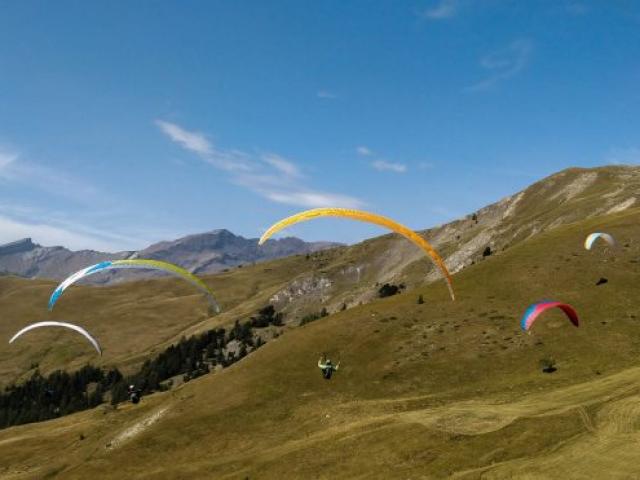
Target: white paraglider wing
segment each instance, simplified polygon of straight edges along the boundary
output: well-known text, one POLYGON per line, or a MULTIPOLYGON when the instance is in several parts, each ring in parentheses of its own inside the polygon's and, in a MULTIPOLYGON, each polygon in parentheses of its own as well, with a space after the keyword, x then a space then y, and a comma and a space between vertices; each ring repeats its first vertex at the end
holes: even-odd
POLYGON ((585 249, 590 250, 595 242, 599 239, 603 240, 611 247, 615 246, 615 240, 610 234, 601 232, 596 232, 588 235, 585 240, 585 249))
POLYGON ((34 329, 44 327, 61 327, 73 330, 84 336, 93 346, 100 355, 102 355, 102 350, 98 342, 90 333, 80 326, 65 322, 51 321, 44 321, 31 324, 18 331, 9 341, 10 344, 24 334, 34 329))

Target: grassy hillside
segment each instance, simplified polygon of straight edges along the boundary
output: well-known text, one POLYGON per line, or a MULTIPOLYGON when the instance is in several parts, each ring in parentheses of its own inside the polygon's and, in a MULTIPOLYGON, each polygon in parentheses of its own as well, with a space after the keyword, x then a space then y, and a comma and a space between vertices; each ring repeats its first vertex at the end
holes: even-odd
MULTIPOLYGON (((224 371, 200 378, 168 392, 149 396, 138 406, 124 405, 115 410, 104 407, 52 421, 0 430, 0 478, 16 479, 39 478, 213 478, 217 479, 326 478, 631 478, 640 475, 638 463, 640 379, 640 311, 637 306, 640 289, 640 209, 634 208, 549 229, 464 269, 454 277, 458 300, 451 303, 442 281, 397 296, 354 307, 290 331, 224 371), (576 329, 558 312, 547 312, 528 336, 519 330, 518 320, 528 304, 549 297, 574 304, 584 323, 576 329), (617 250, 585 252, 582 243, 587 232, 607 230, 620 241, 617 250), (315 364, 322 351, 342 360, 341 369, 330 382, 323 380, 315 364), (542 374, 538 361, 551 356, 557 360, 557 373, 542 374), (594 285, 600 277, 607 277, 608 284, 594 285), (422 294, 426 303, 417 305, 417 295, 422 294)), ((143 287, 154 292, 146 305, 129 287, 70 291, 59 313, 78 315, 78 302, 83 302, 84 319, 104 337, 107 350, 122 358, 133 358, 139 350, 168 341, 185 326, 161 326, 162 335, 149 328, 177 301, 176 314, 193 315, 192 329, 225 319, 205 319, 202 302, 177 283, 153 281, 143 287), (122 311, 91 312, 93 304, 115 302, 122 311), (136 324, 126 317, 127 288, 136 307, 136 324), (167 287, 178 300, 167 300, 154 310, 151 304, 160 301, 167 287), (112 328, 126 330, 115 339, 109 336, 112 328)), ((310 260, 300 257, 261 267, 264 277, 245 269, 209 279, 230 312, 248 311, 281 289, 310 260)), ((328 252, 325 262, 336 269, 358 257, 357 249, 374 248, 366 243, 355 248, 328 252)), ((35 303, 44 304, 49 285, 39 282, 28 284, 35 303)), ((26 287, 13 285, 1 294, 5 304, 26 287)), ((21 351, 16 370, 30 359, 21 351)), ((29 303, 24 311, 36 315, 29 303)))
MULTIPOLYGON (((306 314, 318 312, 323 307, 335 313, 345 305, 349 308, 374 300, 378 285, 385 282, 406 283, 410 288, 424 285, 425 279, 435 281, 445 289, 439 272, 415 245, 396 235, 385 235, 354 245, 255 265, 204 278, 210 284, 223 306, 223 315, 209 318, 202 297, 188 285, 173 279, 151 280, 104 288, 75 286, 65 293, 53 313, 46 312, 46 302, 55 283, 0 276, 0 334, 7 338, 27 323, 45 319, 64 320, 84 325, 104 343, 105 354, 102 359, 94 358, 93 353, 80 338, 67 332, 38 331, 11 347, 0 342, 0 385, 30 374, 30 365, 39 363, 42 372, 61 367, 74 369, 90 360, 101 365, 132 368, 182 335, 243 319, 269 302, 286 314, 286 321, 294 325, 306 314)), ((427 238, 439 249, 451 271, 458 272, 484 260, 481 253, 488 246, 499 255, 524 240, 556 227, 631 207, 636 204, 640 185, 640 168, 624 167, 608 167, 593 169, 569 169, 546 178, 517 194, 502 200, 460 220, 424 232, 427 238)), ((338 224, 345 220, 322 220, 338 224)))
POLYGON ((29 372, 29 367, 37 362, 43 372, 62 367, 74 369, 90 361, 98 365, 126 367, 139 364, 144 359, 185 335, 221 324, 231 323, 237 318, 245 318, 267 303, 270 295, 284 284, 300 270, 305 259, 301 256, 279 260, 276 268, 271 268, 269 262, 251 267, 241 268, 204 279, 216 293, 223 310, 222 314, 210 318, 207 312, 207 303, 199 292, 185 282, 171 278, 149 280, 109 287, 72 286, 59 300, 53 312, 47 312, 47 300, 57 283, 40 280, 29 280, 10 276, 0 277, 0 336, 7 339, 21 327, 33 322, 47 319, 68 321, 82 325, 98 338, 104 350, 103 358, 97 357, 82 337, 64 330, 36 330, 12 345, 0 341, 0 383, 6 383, 29 372))

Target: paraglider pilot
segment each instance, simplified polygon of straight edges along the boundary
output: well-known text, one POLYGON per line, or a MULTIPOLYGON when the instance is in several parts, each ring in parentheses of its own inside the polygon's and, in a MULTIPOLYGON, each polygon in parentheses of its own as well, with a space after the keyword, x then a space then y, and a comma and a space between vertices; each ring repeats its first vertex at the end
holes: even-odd
POLYGON ((128 390, 129 400, 134 404, 135 404, 139 403, 141 396, 142 391, 141 390, 136 388, 135 385, 129 385, 128 390))
POLYGON ((318 367, 322 370, 323 377, 327 380, 331 379, 333 372, 338 370, 340 363, 333 365, 331 360, 324 356, 319 359, 318 363, 318 367))

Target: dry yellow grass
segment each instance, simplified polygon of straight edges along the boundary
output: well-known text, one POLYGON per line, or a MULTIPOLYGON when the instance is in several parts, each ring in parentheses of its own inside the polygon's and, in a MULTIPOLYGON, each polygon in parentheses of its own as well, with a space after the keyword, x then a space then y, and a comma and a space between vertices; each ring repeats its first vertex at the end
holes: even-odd
MULTIPOLYGON (((640 347, 640 263, 640 209, 562 227, 540 235, 463 271, 454 278, 459 300, 451 302, 441 282, 342 312, 289 331, 225 371, 200 378, 168 392, 149 396, 138 405, 123 405, 115 411, 103 407, 43 423, 0 430, 0 479, 162 478, 167 479, 336 479, 529 478, 533 479, 640 478, 640 367, 636 366, 640 347), (536 324, 531 335, 520 333, 518 321, 527 304, 545 297, 573 303, 583 322, 577 330, 558 312, 550 312, 536 324), (608 231, 618 239, 621 247, 613 253, 587 252, 581 247, 585 234, 596 229, 608 231), (341 369, 330 382, 323 380, 315 364, 322 351, 342 360, 341 369), (537 362, 546 355, 557 358, 558 372, 543 375, 537 362), (610 279, 606 286, 594 286, 600 276, 610 279), (416 304, 418 293, 425 297, 425 305, 416 304)), ((227 310, 250 311, 299 268, 303 258, 274 262, 260 279, 249 270, 207 279, 218 290, 229 288, 227 310), (247 275, 242 286, 231 285, 236 275, 247 275), (259 281, 256 298, 249 281, 259 281)), ((165 285, 182 289, 177 283, 154 281, 139 287, 155 291, 147 306, 138 304, 137 310, 158 314, 169 306, 158 302, 165 285)), ((106 289, 86 289, 95 302, 115 301, 124 308, 131 285, 106 289)), ((114 312, 110 328, 95 319, 109 349, 115 350, 117 341, 129 341, 126 334, 115 342, 108 336, 112 328, 132 328, 114 312)), ((205 306, 189 296, 181 307, 184 315, 193 314, 193 330, 213 321, 197 317, 205 306)), ((35 282, 33 296, 42 296, 48 284, 35 282)), ((146 347, 172 340, 167 336, 146 340, 146 347)), ((136 356, 133 342, 117 354, 136 356)), ((12 295, 22 296, 20 284, 12 295)), ((139 333, 150 323, 136 325, 139 333)))

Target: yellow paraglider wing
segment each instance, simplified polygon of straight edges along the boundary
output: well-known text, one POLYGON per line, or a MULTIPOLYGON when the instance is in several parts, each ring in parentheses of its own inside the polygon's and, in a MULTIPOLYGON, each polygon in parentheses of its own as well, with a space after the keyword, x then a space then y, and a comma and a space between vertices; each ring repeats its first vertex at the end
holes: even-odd
POLYGON ((389 229, 405 237, 413 242, 429 255, 432 260, 439 268, 445 277, 452 300, 455 299, 452 283, 452 278, 442 258, 428 242, 412 230, 386 217, 379 215, 359 210, 339 208, 316 208, 318 209, 307 210, 286 218, 272 225, 262 236, 259 241, 260 246, 276 233, 294 224, 310 220, 314 218, 327 216, 334 217, 342 217, 375 224, 389 229))

